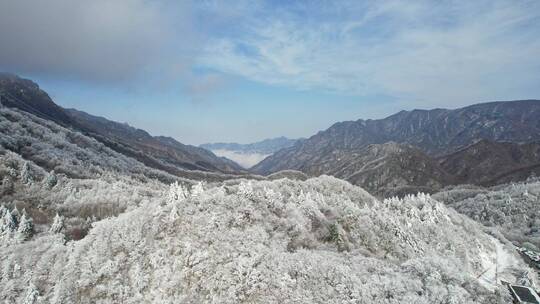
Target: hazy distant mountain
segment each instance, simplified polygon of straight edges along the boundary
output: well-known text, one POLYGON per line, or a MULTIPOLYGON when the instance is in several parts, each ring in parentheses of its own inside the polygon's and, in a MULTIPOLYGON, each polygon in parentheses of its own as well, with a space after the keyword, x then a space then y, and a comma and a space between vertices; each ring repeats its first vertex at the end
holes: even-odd
POLYGON ((219 157, 204 149, 182 144, 171 138, 154 137, 143 130, 134 128, 128 125, 112 121, 72 109, 64 109, 54 103, 46 93, 40 89, 38 85, 31 81, 9 74, 0 74, 0 95, 2 95, 2 103, 8 107, 14 107, 73 129, 78 130, 96 139, 115 151, 136 159, 150 167, 166 171, 174 175, 182 174, 181 170, 195 170, 212 172, 231 173, 241 172, 242 168, 230 160, 219 157))
POLYGON ((228 143, 209 143, 200 145, 200 147, 209 150, 226 150, 238 152, 249 153, 272 154, 279 150, 293 146, 299 139, 290 139, 282 136, 277 138, 267 139, 257 142, 248 144, 228 143))
MULTIPOLYGON (((475 105, 455 110, 447 110, 443 109, 404 111, 380 120, 362 120, 337 123, 328 129, 319 133, 288 148, 283 149, 270 156, 252 168, 255 173, 268 174, 282 170, 292 169, 315 175, 328 174, 343 178, 374 191, 385 192, 385 189, 394 185, 391 180, 385 181, 383 177, 370 177, 376 181, 369 181, 354 174, 360 169, 365 170, 364 166, 370 155, 366 149, 367 145, 394 142, 418 148, 417 149, 398 153, 402 156, 396 158, 401 160, 399 167, 386 161, 390 159, 385 153, 377 168, 389 175, 399 176, 406 172, 416 172, 419 179, 437 181, 432 185, 442 185, 453 182, 487 183, 489 178, 497 177, 490 170, 500 169, 499 174, 509 174, 517 178, 512 170, 519 170, 515 173, 521 176, 529 175, 534 169, 534 161, 538 162, 538 155, 532 150, 521 151, 526 155, 519 161, 506 161, 505 165, 492 168, 478 166, 478 163, 466 163, 465 153, 458 154, 453 158, 444 159, 444 155, 453 153, 483 139, 497 142, 522 143, 540 141, 540 100, 526 100, 524 101, 494 102, 475 105), (453 163, 477 169, 473 178, 467 178, 452 170, 453 163), (418 164, 413 161, 407 162, 405 156, 409 153, 422 160, 418 164), (434 157, 442 157, 437 162, 434 157), (431 175, 437 171, 436 177, 431 175)), ((503 159, 497 159, 497 152, 488 156, 494 164, 503 159)), ((423 184, 409 181, 398 184, 398 186, 423 184)), ((393 155, 395 152, 382 149, 393 155)), ((523 150, 519 147, 511 149, 523 150)))
POLYGON ((278 138, 267 139, 254 143, 249 144, 227 143, 209 143, 200 145, 200 147, 211 151, 217 155, 231 159, 245 168, 250 168, 276 151, 293 146, 299 139, 291 139, 284 137, 276 137, 278 138))

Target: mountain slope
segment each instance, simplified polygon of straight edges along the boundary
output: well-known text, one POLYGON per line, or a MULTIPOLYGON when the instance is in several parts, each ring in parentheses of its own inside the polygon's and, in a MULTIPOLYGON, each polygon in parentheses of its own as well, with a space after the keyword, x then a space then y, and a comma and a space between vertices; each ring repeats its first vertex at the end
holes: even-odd
POLYGON ((362 120, 337 123, 328 129, 297 143, 293 147, 282 149, 254 166, 251 171, 261 174, 269 174, 283 170, 298 170, 311 175, 330 174, 366 188, 374 194, 389 195, 420 191, 432 192, 451 184, 467 183, 489 185, 525 179, 531 174, 540 172, 540 156, 538 144, 533 143, 540 140, 540 101, 528 100, 524 101, 496 102, 475 105, 457 110, 438 109, 427 111, 423 110, 403 111, 381 120, 362 120))
POLYGON ((457 181, 462 184, 476 184, 489 186, 514 181, 524 180, 532 174, 540 175, 540 143, 515 144, 511 143, 498 143, 485 140, 481 140, 454 153, 438 158, 441 168, 450 174, 454 175, 457 181))
POLYGON ((306 155, 301 165, 290 168, 301 171, 312 176, 318 176, 324 174, 331 175, 348 181, 364 188, 371 193, 383 196, 401 195, 409 191, 415 192, 420 191, 431 192, 449 184, 453 183, 453 177, 440 168, 437 162, 416 148, 406 145, 391 142, 383 144, 373 144, 357 149, 329 149, 319 154, 313 155, 306 155))
POLYGON ((413 147, 390 142, 382 145, 369 145, 361 149, 332 151, 320 163, 326 164, 326 167, 318 168, 314 175, 327 174, 341 178, 364 188, 371 193, 386 197, 397 195, 401 196, 411 192, 431 192, 454 182, 454 178, 444 170, 432 159, 419 150, 413 147))
POLYGON ((371 193, 384 197, 396 195, 401 196, 408 193, 414 193, 421 191, 430 193, 441 189, 448 185, 467 184, 472 184, 488 186, 525 180, 532 175, 540 175, 540 143, 523 144, 507 143, 499 143, 483 140, 451 154, 437 158, 432 157, 412 146, 391 142, 383 144, 373 144, 357 149, 341 149, 327 150, 317 155, 305 155, 300 166, 293 166, 292 169, 301 171, 311 176, 318 176, 324 174, 331 175, 348 181, 364 188, 371 193))
POLYGON ((193 146, 181 144, 172 138, 160 136, 154 137, 143 130, 134 128, 126 124, 119 123, 72 109, 65 110, 78 127, 83 130, 89 135, 98 139, 117 151, 135 158, 152 167, 159 167, 157 168, 173 173, 175 168, 216 172, 231 173, 242 170, 238 165, 230 161, 216 156, 212 153, 204 149, 193 146))
POLYGON ((464 185, 453 187, 432 195, 436 200, 443 202, 457 211, 489 227, 494 227, 504 235, 510 241, 520 244, 527 242, 531 243, 540 248, 540 212, 538 206, 540 199, 540 178, 530 178, 526 181, 517 183, 506 184, 488 188, 472 188, 464 185))
POLYGON ((296 144, 292 147, 279 151, 255 166, 252 170, 263 175, 286 169, 292 169, 306 165, 306 159, 338 149, 358 149, 370 144, 380 144, 392 141, 411 145, 419 148, 430 155, 439 156, 454 152, 461 148, 474 143, 482 139, 520 143, 540 140, 540 100, 525 100, 523 101, 495 102, 474 105, 456 110, 447 110, 443 109, 404 111, 380 120, 361 120, 336 123, 332 127, 296 144))
POLYGON ((70 126, 73 122, 67 113, 65 113, 64 109, 54 103, 46 92, 40 89, 38 85, 30 80, 20 78, 17 76, 12 74, 0 72, 0 100, 5 107, 17 108, 35 115, 55 122, 63 126, 70 126))
POLYGON ((108 142, 100 141, 93 137, 85 135, 74 129, 64 127, 50 120, 38 117, 27 112, 14 108, 0 107, 0 152, 10 151, 35 164, 47 172, 53 170, 73 178, 96 178, 114 172, 139 178, 155 179, 169 183, 175 180, 183 180, 191 183, 195 180, 221 181, 242 176, 256 178, 246 174, 241 175, 195 170, 188 170, 169 165, 165 171, 160 169, 163 164, 142 153, 138 159, 149 159, 155 162, 157 166, 151 166, 125 153, 121 153, 107 145, 108 142))
POLYGON ((242 168, 230 161, 219 157, 201 148, 182 144, 170 138, 154 137, 143 130, 138 129, 100 117, 93 116, 83 112, 71 109, 67 110, 56 105, 45 92, 41 90, 37 84, 10 74, 0 74, 0 94, 4 105, 8 107, 14 107, 67 127, 77 130, 96 139, 115 151, 136 159, 151 167, 177 175, 183 170, 195 170, 212 172, 231 173, 241 172, 242 168))

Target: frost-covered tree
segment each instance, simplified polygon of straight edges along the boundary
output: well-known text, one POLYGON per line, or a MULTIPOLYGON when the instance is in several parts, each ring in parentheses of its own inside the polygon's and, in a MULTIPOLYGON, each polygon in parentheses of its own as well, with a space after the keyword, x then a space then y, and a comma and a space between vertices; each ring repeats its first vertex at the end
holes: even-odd
POLYGON ((9 209, 0 207, 0 214, 4 214, 0 219, 0 247, 10 245, 13 241, 17 228, 17 221, 15 217, 9 209))
POLYGON ((50 232, 55 233, 62 233, 65 227, 64 221, 64 217, 59 215, 58 213, 57 213, 49 230, 50 232))
POLYGON ((169 190, 167 196, 167 201, 168 203, 172 203, 176 201, 181 201, 188 197, 189 194, 186 188, 180 184, 176 181, 169 186, 169 190))
POLYGON ((47 189, 51 189, 58 183, 58 179, 56 175, 54 170, 52 170, 47 176, 45 179, 45 185, 47 189))
POLYGON ((491 227, 499 231, 508 239, 518 244, 526 242, 540 248, 540 213, 538 206, 540 199, 540 182, 535 178, 524 182, 497 186, 486 189, 482 188, 470 189, 464 186, 460 186, 435 194, 434 197, 460 212, 489 227, 491 227))
POLYGON ((248 197, 252 195, 253 191, 252 181, 243 181, 239 184, 238 189, 238 193, 241 195, 248 196, 248 197))
POLYGON ((34 230, 33 221, 31 217, 27 215, 27 213, 23 210, 21 218, 20 218, 15 238, 20 242, 26 241, 27 240, 31 237, 32 237, 34 230))
POLYGON ((11 232, 15 231, 17 227, 17 221, 15 217, 9 209, 5 208, 2 205, 1 213, 3 213, 2 220, 1 218, 0 225, 0 232, 8 231, 11 232))
POLYGON ((34 284, 30 283, 30 284, 27 288, 26 294, 24 299, 22 303, 25 304, 34 304, 38 303, 39 293, 38 289, 37 288, 34 284))
POLYGON ((203 182, 199 182, 193 186, 190 193, 192 197, 197 197, 201 195, 204 191, 204 186, 203 182))
POLYGON ((18 174, 16 169, 11 167, 8 170, 8 172, 9 176, 10 176, 15 179, 18 177, 18 174))
POLYGON ((34 178, 32 170, 29 163, 28 162, 24 162, 20 174, 21 182, 24 184, 30 184, 34 182, 34 178))

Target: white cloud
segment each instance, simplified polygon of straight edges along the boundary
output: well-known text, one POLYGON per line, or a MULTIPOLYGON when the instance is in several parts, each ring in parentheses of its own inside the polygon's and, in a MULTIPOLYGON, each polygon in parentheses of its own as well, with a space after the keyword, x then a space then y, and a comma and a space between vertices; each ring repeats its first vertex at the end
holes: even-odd
POLYGON ((214 154, 221 157, 225 157, 235 162, 244 168, 248 169, 252 167, 257 164, 270 155, 271 154, 249 153, 245 153, 234 151, 222 149, 215 150, 211 150, 214 154))
POLYGON ((199 63, 204 66, 264 83, 288 86, 300 89, 323 89, 353 95, 386 94, 407 101, 415 100, 419 105, 437 103, 446 104, 457 101, 461 103, 518 96, 540 81, 540 1, 496 1, 446 2, 418 1, 405 3, 398 1, 379 1, 369 4, 346 4, 339 6, 316 6, 302 7, 299 14, 267 10, 264 15, 253 13, 251 17, 240 20, 242 34, 216 37, 207 47, 199 63))

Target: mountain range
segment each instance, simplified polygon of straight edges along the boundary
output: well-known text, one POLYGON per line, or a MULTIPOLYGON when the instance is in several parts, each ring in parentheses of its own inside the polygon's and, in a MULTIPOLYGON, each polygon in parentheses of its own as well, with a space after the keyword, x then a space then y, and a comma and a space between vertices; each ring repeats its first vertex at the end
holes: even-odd
POLYGON ((283 170, 298 170, 310 175, 329 174, 349 181, 377 194, 388 195, 425 190, 434 191, 448 185, 464 183, 488 185, 522 179, 539 172, 540 158, 538 151, 540 136, 540 100, 522 100, 516 101, 483 103, 453 110, 442 109, 403 111, 383 119, 349 121, 337 123, 328 129, 273 154, 252 168, 253 172, 266 175, 283 170))
POLYGON ((317 143, 334 141, 335 145, 309 147, 313 138, 302 140, 269 156, 264 162, 303 146, 313 153, 302 155, 304 162, 294 170, 283 170, 263 176, 253 175, 232 162, 202 148, 182 144, 169 137, 153 136, 142 130, 72 109, 59 108, 35 83, 9 75, 0 78, 0 270, 0 297, 11 303, 137 303, 141 302, 238 303, 337 303, 366 301, 370 303, 441 303, 507 303, 512 302, 500 280, 532 286, 537 275, 519 256, 509 240, 520 246, 540 246, 538 204, 540 181, 536 179, 489 188, 467 185, 449 187, 433 195, 408 193, 419 191, 429 192, 457 183, 495 184, 526 177, 537 170, 540 146, 534 138, 517 143, 475 138, 472 143, 441 153, 434 153, 408 142, 391 140, 361 145, 341 145, 343 138, 321 140, 321 131, 317 143), (362 187, 374 192, 378 197, 369 194, 362 187))
MULTIPOLYGON (((442 109, 403 111, 383 119, 339 122, 309 138, 296 140, 280 137, 251 144, 219 143, 202 145, 198 147, 183 144, 170 137, 154 136, 143 130, 74 109, 65 109, 57 105, 36 83, 4 72, 0 77, 0 96, 3 105, 36 116, 93 139, 115 152, 141 163, 146 167, 191 180, 223 180, 240 177, 265 178, 254 175, 291 176, 306 178, 301 172, 308 176, 331 175, 363 187, 374 194, 384 197, 419 192, 435 192, 449 185, 472 184, 487 186, 523 180, 532 175, 540 175, 540 100, 527 100, 483 103, 453 110, 442 109), (285 174, 274 174, 284 170, 285 174)), ((18 153, 35 150, 24 148, 24 144, 16 141, 15 145, 7 144, 18 153)), ((70 141, 77 143, 81 138, 69 132, 70 141)), ((34 161, 41 162, 44 155, 34 156, 34 161)), ((74 158, 80 160, 78 153, 74 158)), ((39 126, 44 123, 35 121, 39 126)))
POLYGON ((54 103, 47 93, 40 89, 36 83, 11 74, 0 73, 0 91, 1 101, 4 106, 15 108, 54 122, 64 127, 78 131, 97 140, 113 150, 139 161, 151 168, 162 170, 177 176, 186 176, 188 171, 194 171, 188 174, 193 177, 194 172, 228 174, 246 174, 245 170, 231 160, 217 156, 205 149, 183 144, 170 137, 152 136, 144 130, 138 129, 125 124, 112 121, 102 117, 95 116, 73 109, 65 109, 54 103))
POLYGON ((282 149, 287 148, 292 146, 301 139, 290 139, 286 137, 280 136, 275 138, 267 139, 257 142, 248 144, 230 143, 209 143, 200 145, 199 147, 204 148, 208 150, 227 150, 242 153, 250 153, 271 154, 276 152, 282 149))

